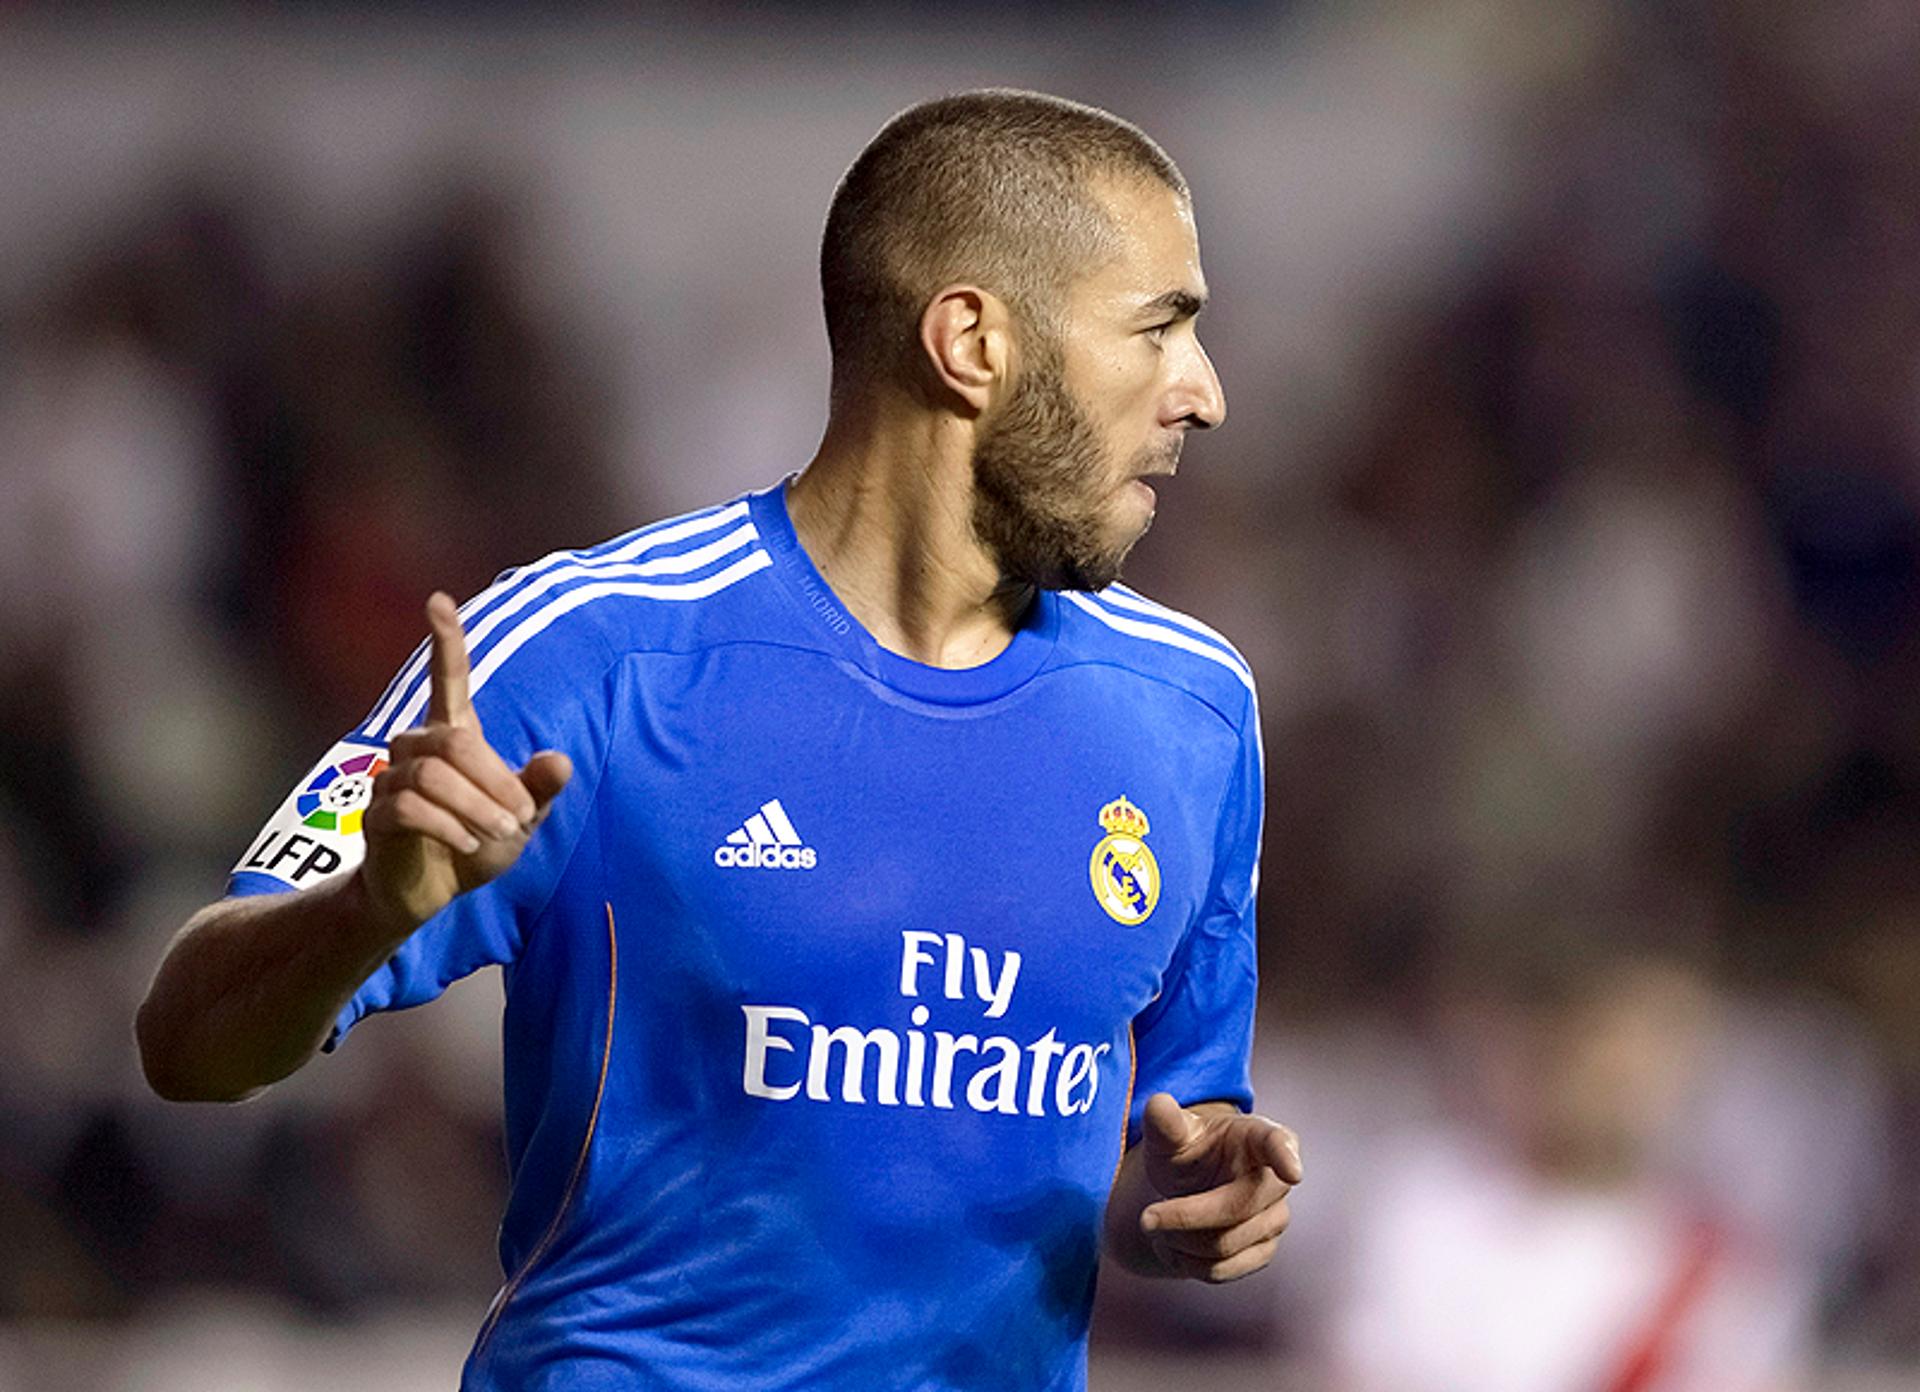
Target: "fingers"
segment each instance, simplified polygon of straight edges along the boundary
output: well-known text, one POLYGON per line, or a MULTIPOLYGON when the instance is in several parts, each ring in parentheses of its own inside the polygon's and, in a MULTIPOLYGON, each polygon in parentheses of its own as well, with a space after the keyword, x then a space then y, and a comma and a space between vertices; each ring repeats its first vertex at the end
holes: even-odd
POLYGON ((1237 1279, 1267 1266, 1290 1221, 1289 1188, 1265 1169, 1258 1176, 1247 1175, 1209 1193, 1151 1206, 1142 1213, 1142 1224, 1161 1263, 1170 1273, 1216 1283, 1237 1279), (1226 1215, 1243 1215, 1233 1222, 1226 1215))
POLYGON ((544 751, 535 754, 521 770, 517 778, 535 805, 535 818, 543 818, 549 806, 571 779, 573 771, 571 761, 565 754, 554 751, 544 751))
POLYGON ((1141 1224, 1143 1231, 1185 1233, 1226 1231, 1248 1221, 1285 1200, 1291 1189, 1264 1165, 1204 1192, 1155 1202, 1142 1211, 1141 1224))
MULTIPOLYGON (((414 786, 417 773, 404 772, 416 764, 443 763, 467 780, 514 822, 516 832, 530 825, 538 809, 533 795, 486 741, 476 726, 450 726, 440 725, 406 731, 394 737, 389 746, 390 767, 388 771, 401 786, 414 786)), ((476 829, 494 835, 483 823, 476 823, 476 829)))
POLYGON ((408 834, 426 837, 461 855, 474 855, 480 848, 481 842, 456 815, 433 802, 414 789, 406 788, 389 797, 377 798, 367 809, 364 826, 370 838, 392 834, 408 834))
POLYGON ((428 600, 426 610, 431 635, 430 678, 427 719, 430 724, 478 725, 470 697, 470 669, 465 637, 456 606, 450 596, 437 590, 428 600))
POLYGON ((1255 1244, 1229 1257, 1218 1259, 1196 1257, 1177 1252, 1161 1253, 1161 1260, 1170 1273, 1215 1284, 1236 1280, 1263 1269, 1271 1262, 1277 1247, 1277 1236, 1255 1244))
POLYGON ((1287 1193, 1283 1188, 1280 1195, 1242 1221, 1228 1226, 1193 1229, 1150 1229, 1154 1249, 1164 1255, 1175 1253, 1211 1262, 1230 1258, 1251 1247, 1277 1238, 1289 1227, 1291 1216, 1287 1193))
MULTIPOLYGON (((1267 1164, 1289 1185, 1300 1184, 1304 1177, 1300 1147, 1297 1136, 1289 1128, 1268 1121, 1269 1133, 1263 1138, 1262 1147, 1267 1164)), ((1264 1121, 1263 1117, 1249 1120, 1264 1121)))
POLYGON ((533 812, 531 799, 513 779, 520 801, 525 804, 525 817, 503 805, 447 760, 429 755, 397 763, 380 775, 380 786, 375 791, 392 795, 402 791, 413 792, 457 818, 472 834, 483 839, 506 841, 520 836, 529 830, 533 812))
POLYGON ((1176 1156, 1191 1140, 1200 1125, 1169 1092, 1159 1092, 1148 1098, 1143 1119, 1142 1141, 1158 1154, 1168 1157, 1176 1156))

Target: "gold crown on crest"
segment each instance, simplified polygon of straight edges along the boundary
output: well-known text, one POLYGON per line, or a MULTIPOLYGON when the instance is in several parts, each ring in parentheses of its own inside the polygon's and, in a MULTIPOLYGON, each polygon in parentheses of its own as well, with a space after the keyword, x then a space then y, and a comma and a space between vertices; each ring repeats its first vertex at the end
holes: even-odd
POLYGON ((1123 795, 1101 809, 1098 816, 1099 823, 1109 834, 1126 835, 1136 838, 1147 836, 1150 828, 1147 815, 1128 801, 1123 795))

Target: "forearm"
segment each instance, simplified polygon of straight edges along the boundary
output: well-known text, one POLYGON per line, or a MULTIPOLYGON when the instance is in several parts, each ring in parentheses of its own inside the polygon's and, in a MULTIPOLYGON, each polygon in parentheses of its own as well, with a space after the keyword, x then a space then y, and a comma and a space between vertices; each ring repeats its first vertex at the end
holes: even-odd
POLYGON ((395 951, 411 930, 373 913, 356 873, 300 891, 222 900, 195 914, 170 946, 136 1018, 136 1033, 147 1081, 160 1096, 177 1101, 237 1101, 298 1070, 319 1048, 338 1013, 357 987, 395 951))

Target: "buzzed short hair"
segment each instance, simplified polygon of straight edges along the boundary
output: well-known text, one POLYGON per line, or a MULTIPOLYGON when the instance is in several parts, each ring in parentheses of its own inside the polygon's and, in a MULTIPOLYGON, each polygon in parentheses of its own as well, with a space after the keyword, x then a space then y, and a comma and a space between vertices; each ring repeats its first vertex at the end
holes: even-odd
POLYGON ((1023 325, 1050 325, 1061 294, 1074 277, 1102 261, 1113 229, 1092 185, 1097 178, 1155 181, 1188 198, 1188 184, 1167 154, 1137 126, 1097 108, 1045 94, 985 88, 917 104, 892 118, 858 156, 835 190, 821 249, 821 277, 836 402, 878 377, 897 379, 916 358, 919 321, 930 296, 944 285, 968 280, 1002 297, 1023 325))

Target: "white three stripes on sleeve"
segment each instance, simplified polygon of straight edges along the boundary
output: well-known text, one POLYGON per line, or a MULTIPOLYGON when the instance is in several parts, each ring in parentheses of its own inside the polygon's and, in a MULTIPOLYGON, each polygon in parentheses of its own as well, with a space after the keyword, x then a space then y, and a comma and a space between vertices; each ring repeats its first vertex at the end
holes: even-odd
MULTIPOLYGON (((591 602, 616 595, 683 602, 705 598, 772 564, 772 558, 766 551, 756 549, 724 569, 698 580, 666 584, 643 581, 597 582, 566 591, 529 615, 496 643, 472 669, 471 692, 475 695, 512 655, 557 620, 591 602)), ((401 709, 392 726, 395 731, 409 728, 424 710, 430 691, 424 682, 401 709)))
MULTIPOLYGON (((1091 596, 1078 591, 1061 591, 1065 598, 1109 628, 1124 634, 1184 650, 1216 663, 1230 671, 1251 694, 1255 691, 1254 680, 1250 670, 1237 655, 1180 628, 1130 618, 1106 609, 1091 596)), ((1135 600, 1124 607, 1154 614, 1156 618, 1175 619, 1171 611, 1162 613, 1148 601, 1135 600)))
MULTIPOLYGON (((540 594, 569 578, 606 568, 613 569, 648 552, 737 522, 747 516, 748 503, 739 501, 712 511, 654 525, 597 555, 592 548, 554 552, 532 565, 515 569, 459 607, 463 624, 506 595, 540 586, 540 594)), ((425 675, 430 644, 422 642, 385 693, 363 728, 368 737, 383 741, 412 722, 395 720, 395 713, 425 675)), ((739 530, 722 542, 735 542, 735 547, 717 543, 680 556, 659 558, 647 564, 658 569, 630 572, 616 569, 614 573, 677 573, 696 568, 737 547, 739 530)), ((481 640, 473 633, 468 633, 469 651, 481 640)), ((752 539, 751 524, 742 529, 752 539)))
POLYGON ((1164 622, 1182 627, 1212 640, 1226 652, 1246 665, 1238 651, 1224 635, 1198 619, 1152 600, 1127 586, 1117 583, 1098 593, 1098 599, 1110 605, 1152 617, 1164 622))

